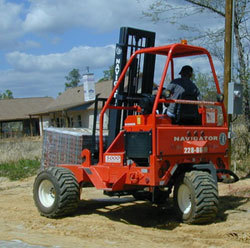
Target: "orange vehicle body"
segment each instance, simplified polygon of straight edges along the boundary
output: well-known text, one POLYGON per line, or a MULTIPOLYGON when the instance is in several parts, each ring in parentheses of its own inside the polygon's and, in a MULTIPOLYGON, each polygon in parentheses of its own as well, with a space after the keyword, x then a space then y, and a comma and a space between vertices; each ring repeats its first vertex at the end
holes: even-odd
POLYGON ((166 99, 162 97, 162 93, 167 72, 171 70, 171 78, 174 79, 174 58, 198 55, 206 55, 209 61, 216 88, 218 94, 222 94, 221 93, 211 56, 207 50, 203 48, 180 43, 159 47, 146 48, 138 50, 131 56, 121 74, 117 83, 113 89, 100 114, 99 123, 99 161, 93 165, 91 162, 91 152, 87 149, 83 149, 82 154, 83 163, 76 165, 57 165, 70 169, 74 174, 79 184, 90 183, 95 187, 106 191, 123 191, 146 187, 169 187, 171 184, 171 179, 180 165, 183 170, 193 165, 213 164, 216 170, 218 168, 229 169, 228 158, 228 127, 226 111, 223 102, 216 102, 166 99), (114 94, 124 79, 127 71, 136 55, 145 53, 154 54, 166 56, 166 61, 152 109, 151 114, 142 114, 141 107, 137 104, 130 106, 117 106, 113 105, 114 94), (172 102, 183 104, 195 104, 199 105, 199 112, 201 116, 201 125, 179 125, 173 124, 170 118, 166 115, 157 113, 158 105, 172 102), (103 123, 104 115, 109 109, 126 110, 130 110, 134 113, 126 117, 120 132, 106 150, 104 149, 103 142, 103 123), (147 162, 138 163, 127 155, 127 143, 131 153, 138 148, 138 145, 142 150, 144 145, 149 147, 145 148, 149 154, 147 162), (218 112, 215 106, 221 108, 221 114, 223 118, 222 124, 218 125, 218 112))

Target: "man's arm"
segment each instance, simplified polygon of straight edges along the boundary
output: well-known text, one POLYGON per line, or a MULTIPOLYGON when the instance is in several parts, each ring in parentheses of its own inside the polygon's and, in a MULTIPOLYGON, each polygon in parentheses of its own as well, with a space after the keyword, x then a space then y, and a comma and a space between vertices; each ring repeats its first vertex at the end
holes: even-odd
POLYGON ((167 85, 166 90, 169 91, 170 91, 171 95, 172 95, 174 91, 175 85, 173 82, 171 82, 167 85))

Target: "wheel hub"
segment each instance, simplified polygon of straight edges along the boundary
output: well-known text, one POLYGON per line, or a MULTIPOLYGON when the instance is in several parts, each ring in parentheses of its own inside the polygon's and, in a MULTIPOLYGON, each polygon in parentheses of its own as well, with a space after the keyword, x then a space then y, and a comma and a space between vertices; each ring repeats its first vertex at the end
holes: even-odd
POLYGON ((55 200, 55 191, 54 186, 51 181, 47 180, 43 180, 40 185, 39 188, 38 193, 39 199, 41 203, 44 207, 50 207, 54 204, 55 200))
POLYGON ((183 184, 179 187, 178 194, 178 204, 181 211, 185 214, 189 213, 189 212, 191 209, 192 204, 191 199, 191 193, 189 188, 184 184, 183 184))

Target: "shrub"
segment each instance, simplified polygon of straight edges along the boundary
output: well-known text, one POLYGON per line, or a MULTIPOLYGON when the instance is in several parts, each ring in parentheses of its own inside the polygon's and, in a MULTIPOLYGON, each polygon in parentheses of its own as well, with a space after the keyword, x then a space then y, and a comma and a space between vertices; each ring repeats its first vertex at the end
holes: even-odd
POLYGON ((23 138, 16 138, 0 139, 0 147, 1 153, 0 160, 0 164, 8 162, 17 161, 21 159, 41 160, 42 148, 42 138, 38 137, 25 137, 23 138))
POLYGON ((232 160, 232 164, 236 163, 237 167, 237 170, 250 174, 250 154, 249 150, 250 140, 250 135, 247 129, 247 127, 242 124, 238 122, 234 123, 232 131, 233 131, 232 145, 231 148, 232 152, 231 156, 232 160))
POLYGON ((22 159, 16 162, 8 162, 0 164, 0 177, 7 177, 11 180, 17 180, 31 176, 36 174, 40 166, 40 162, 41 161, 37 160, 22 159))
POLYGON ((1 152, 0 161, 0 177, 7 177, 11 180, 17 180, 34 175, 36 174, 39 167, 40 167, 40 163, 42 151, 42 139, 39 137, 25 137, 21 138, 16 138, 0 139, 0 148, 1 152))

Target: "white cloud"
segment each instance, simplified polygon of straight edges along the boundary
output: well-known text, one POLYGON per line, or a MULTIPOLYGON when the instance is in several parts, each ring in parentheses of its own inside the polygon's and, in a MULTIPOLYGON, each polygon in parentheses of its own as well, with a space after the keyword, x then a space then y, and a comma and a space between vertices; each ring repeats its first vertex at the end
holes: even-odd
MULTIPOLYGON (((176 27, 175 28, 166 22, 172 20, 168 17, 174 14, 167 12, 161 16, 167 18, 163 21, 155 24, 148 18, 143 17, 142 11, 147 11, 153 0, 83 0, 34 0, 30 0, 28 5, 10 3, 5 0, 0 0, 0 17, 1 15, 0 31, 5 34, 4 37, 1 37, 0 43, 10 46, 15 46, 14 42, 16 38, 21 37, 28 33, 43 34, 61 34, 72 28, 88 28, 95 32, 102 32, 116 30, 121 26, 133 26, 153 31, 157 31, 157 38, 160 44, 166 43, 167 39, 179 38, 190 33, 184 32, 176 27)), ((222 25, 215 17, 208 20, 206 12, 197 16, 179 18, 177 22, 182 22, 196 25, 197 23, 201 29, 205 29, 208 24, 213 26, 222 25)), ((178 1, 168 1, 177 7, 176 13, 179 7, 183 7, 183 1, 178 1)), ((190 7, 186 10, 193 10, 190 7)), ((27 47, 24 43, 25 49, 27 47)))
POLYGON ((112 45, 101 47, 91 47, 83 46, 75 47, 64 53, 53 53, 46 55, 35 55, 17 51, 6 54, 6 58, 12 69, 4 71, 0 71, 0 85, 2 90, 10 89, 13 93, 14 97, 45 96, 51 96, 56 97, 58 93, 64 91, 65 76, 74 68, 78 68, 82 74, 88 65, 91 71, 95 73, 96 80, 102 76, 102 71, 112 64, 114 59, 114 46, 112 45))
MULTIPOLYGON (((1 36, 0 43, 2 50, 7 48, 8 52, 5 56, 6 61, 5 68, 9 68, 9 70, 0 70, 0 86, 2 90, 9 89, 13 91, 15 97, 26 96, 56 96, 58 92, 64 89, 65 77, 72 68, 79 68, 82 72, 88 65, 92 72, 102 74, 102 71, 112 65, 114 60, 114 45, 105 46, 104 42, 102 43, 102 35, 106 32, 117 30, 122 26, 129 26, 156 32, 156 45, 161 45, 169 43, 169 39, 181 37, 182 31, 164 22, 154 24, 151 20, 142 16, 142 11, 147 9, 152 0, 52 0, 25 0, 18 3, 14 3, 7 0, 0 0, 0 14, 1 18, 0 27, 1 36), (72 39, 68 34, 71 30, 75 30, 71 34, 77 31, 82 32, 77 38, 83 39, 83 43, 90 46, 79 46, 79 42, 74 43, 76 38, 72 39), (89 32, 95 33, 95 37, 100 36, 100 40, 94 44, 102 44, 97 46, 92 45, 88 36, 89 32), (26 49, 30 49, 28 53, 26 49)), ((204 18, 198 22, 204 28, 203 24, 210 23, 204 18)), ((194 18, 187 21, 197 22, 198 18, 194 18)), ((170 0, 175 4, 182 1, 170 0)), ((118 42, 118 36, 113 43, 118 42)))
POLYGON ((0 47, 13 45, 15 43, 15 39, 21 35, 22 35, 21 24, 22 26, 22 21, 20 17, 20 15, 23 9, 23 6, 19 4, 9 3, 8 1, 8 3, 4 0, 0 0, 0 14, 1 18, 0 25, 0 30, 1 36, 0 43, 0 47))
POLYGON ((24 30, 28 32, 62 32, 71 27, 83 27, 94 28, 100 31, 112 30, 125 24, 127 25, 131 25, 139 20, 141 13, 141 5, 145 5, 148 1, 143 1, 143 4, 133 0, 91 0, 74 0, 73 2, 70 0, 54 0, 52 5, 50 0, 33 0, 25 20, 24 23, 24 30))
MULTIPOLYGON (((49 35, 62 34, 73 28, 86 28, 90 29, 94 32, 104 32, 119 29, 120 26, 145 26, 145 19, 142 23, 141 17, 142 9, 151 0, 146 0, 142 3, 134 0, 101 0, 74 0, 73 2, 70 0, 46 0, 31 0, 18 3, 13 3, 6 0, 0 0, 0 14, 1 18, 0 27, 0 31, 3 35, 0 40, 0 47, 5 48, 17 47, 21 42, 17 40, 26 36, 25 35, 30 34, 49 35)), ((27 48, 27 44, 24 44, 24 49, 27 48)))
POLYGON ((46 72, 61 71, 68 70, 74 68, 84 68, 88 66, 92 69, 97 69, 107 67, 113 63, 114 51, 114 46, 112 45, 102 47, 92 47, 82 46, 73 48, 69 51, 65 53, 60 53, 44 55, 35 55, 23 53, 18 51, 12 52, 6 55, 7 62, 12 66, 12 68, 18 71, 35 72, 46 72))

